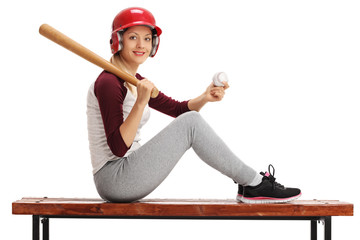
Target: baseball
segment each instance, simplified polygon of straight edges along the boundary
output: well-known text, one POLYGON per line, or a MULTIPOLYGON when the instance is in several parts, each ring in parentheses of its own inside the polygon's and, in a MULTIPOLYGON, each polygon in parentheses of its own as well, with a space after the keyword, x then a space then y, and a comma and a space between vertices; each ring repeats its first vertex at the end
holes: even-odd
POLYGON ((213 77, 213 82, 215 86, 219 87, 219 86, 223 87, 225 85, 221 82, 225 81, 228 82, 228 78, 226 74, 223 72, 217 72, 213 77))

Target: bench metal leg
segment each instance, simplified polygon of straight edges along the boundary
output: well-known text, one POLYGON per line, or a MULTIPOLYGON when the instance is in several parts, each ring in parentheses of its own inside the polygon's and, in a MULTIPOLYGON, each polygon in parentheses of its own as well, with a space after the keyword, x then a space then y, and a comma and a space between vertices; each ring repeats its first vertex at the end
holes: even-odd
POLYGON ((36 215, 33 215, 33 226, 32 239, 35 240, 40 240, 40 222, 42 223, 42 239, 45 240, 49 240, 49 218, 42 218, 41 221, 40 220, 40 216, 36 215))
POLYGON ((31 224, 33 224, 32 237, 33 240, 40 240, 40 217, 37 215, 33 215, 32 219, 33 223, 31 224))
POLYGON ((42 222, 43 226, 43 240, 49 240, 49 218, 43 218, 41 222, 42 222))
POLYGON ((324 217, 324 232, 325 238, 323 239, 327 240, 331 240, 331 216, 327 216, 329 217, 324 217))
MULTIPOLYGON (((327 216, 322 218, 321 217, 321 221, 324 225, 324 240, 331 240, 331 216, 327 216)), ((311 240, 317 240, 317 221, 315 220, 311 220, 311 240)))
POLYGON ((317 220, 311 220, 311 240, 317 240, 317 220))

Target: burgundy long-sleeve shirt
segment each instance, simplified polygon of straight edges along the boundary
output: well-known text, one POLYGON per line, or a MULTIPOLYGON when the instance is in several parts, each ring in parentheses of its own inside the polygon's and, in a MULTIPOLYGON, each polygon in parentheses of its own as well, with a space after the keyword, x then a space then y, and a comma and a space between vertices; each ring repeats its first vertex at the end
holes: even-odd
MULTIPOLYGON (((137 98, 125 87, 123 80, 108 72, 103 71, 89 89, 87 103, 88 128, 90 149, 93 167, 93 173, 95 173, 108 161, 114 160, 126 156, 131 152, 140 147, 139 141, 140 129, 146 123, 149 118, 149 107, 157 110, 172 117, 176 117, 185 112, 190 111, 188 107, 188 101, 177 101, 160 92, 158 96, 150 99, 148 105, 145 109, 133 144, 128 148, 120 133, 119 129, 121 125, 125 120, 129 114, 137 98)), ((135 76, 140 80, 144 79, 139 73, 135 76)))

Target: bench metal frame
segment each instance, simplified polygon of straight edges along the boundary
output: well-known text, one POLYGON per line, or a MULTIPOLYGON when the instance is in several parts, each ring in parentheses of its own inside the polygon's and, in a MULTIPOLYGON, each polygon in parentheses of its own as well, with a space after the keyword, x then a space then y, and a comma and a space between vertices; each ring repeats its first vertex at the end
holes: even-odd
POLYGON ((306 220, 310 221, 310 240, 317 240, 317 226, 318 222, 322 222, 324 225, 324 240, 331 240, 331 216, 315 216, 311 217, 307 216, 302 217, 296 216, 281 216, 277 217, 261 216, 228 216, 230 217, 222 216, 200 216, 196 217, 192 216, 97 216, 89 216, 49 215, 33 215, 32 220, 33 227, 32 238, 34 240, 40 240, 40 222, 42 225, 42 240, 49 240, 49 234, 50 236, 49 228, 50 218, 75 218, 79 219, 83 218, 100 219, 166 219, 203 220, 306 220))

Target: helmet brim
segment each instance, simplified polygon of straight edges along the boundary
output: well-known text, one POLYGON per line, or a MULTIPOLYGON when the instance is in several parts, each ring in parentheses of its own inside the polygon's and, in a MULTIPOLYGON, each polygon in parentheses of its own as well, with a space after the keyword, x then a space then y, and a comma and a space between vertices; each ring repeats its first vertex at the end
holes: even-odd
POLYGON ((134 22, 121 26, 121 27, 114 30, 113 32, 115 32, 123 30, 127 28, 129 28, 133 26, 146 26, 156 30, 157 36, 160 36, 162 32, 162 30, 158 27, 157 26, 152 24, 148 22, 140 21, 136 21, 138 22, 134 22))

